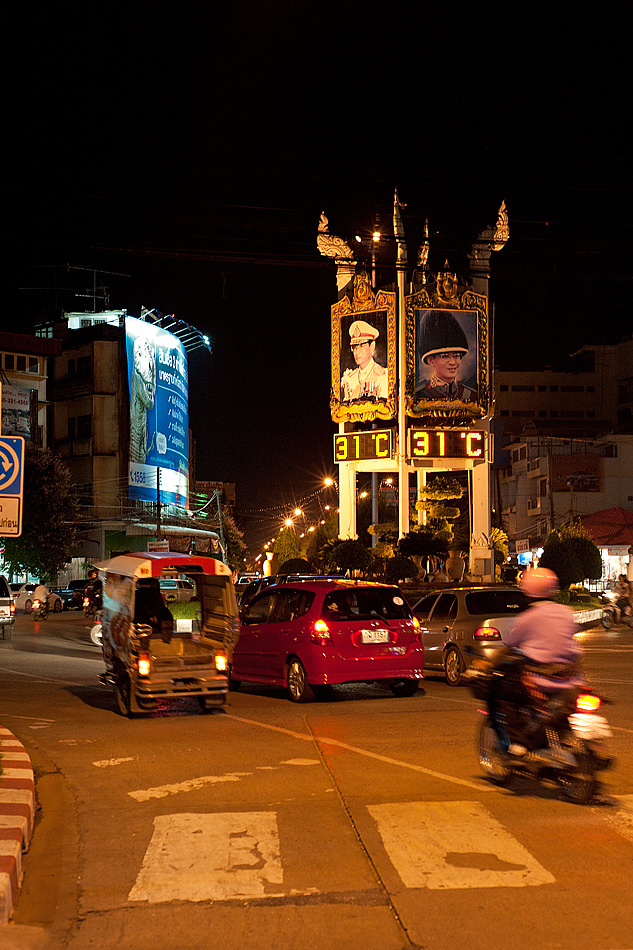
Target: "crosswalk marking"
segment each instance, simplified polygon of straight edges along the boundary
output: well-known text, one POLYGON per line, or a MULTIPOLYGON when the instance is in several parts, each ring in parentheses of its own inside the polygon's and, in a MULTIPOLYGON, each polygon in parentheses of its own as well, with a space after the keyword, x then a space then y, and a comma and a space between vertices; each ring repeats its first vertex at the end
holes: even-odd
POLYGON ((538 863, 530 854, 479 802, 420 802, 374 805, 367 808, 376 821, 385 849, 406 888, 451 889, 535 886, 556 882, 555 878, 538 863))
POLYGON ((154 817, 154 831, 137 879, 128 897, 130 901, 168 902, 176 900, 199 901, 220 901, 241 898, 279 897, 283 876, 279 852, 279 841, 276 812, 192 814, 186 813, 154 817))

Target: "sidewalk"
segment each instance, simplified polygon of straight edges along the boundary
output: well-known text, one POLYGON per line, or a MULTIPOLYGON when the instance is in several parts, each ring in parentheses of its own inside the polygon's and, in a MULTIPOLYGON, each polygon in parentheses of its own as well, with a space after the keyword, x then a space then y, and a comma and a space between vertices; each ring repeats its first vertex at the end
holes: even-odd
POLYGON ((9 730, 0 725, 0 765, 2 769, 0 776, 0 925, 8 922, 17 903, 22 874, 22 854, 28 847, 33 827, 35 806, 34 797, 34 779, 30 759, 22 744, 9 730))

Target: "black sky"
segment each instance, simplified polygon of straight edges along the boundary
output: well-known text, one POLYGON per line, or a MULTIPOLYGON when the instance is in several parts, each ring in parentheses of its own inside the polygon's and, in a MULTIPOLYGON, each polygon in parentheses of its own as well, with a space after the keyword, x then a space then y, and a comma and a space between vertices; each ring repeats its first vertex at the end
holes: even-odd
MULTIPOLYGON (((329 2, 305 5, 245 2, 231 6, 189 5, 160 14, 155 5, 95 5, 4 14, 7 143, 3 152, 3 329, 25 328, 54 303, 53 293, 19 289, 51 284, 49 265, 84 265, 131 276, 106 278, 111 307, 154 307, 197 325, 213 339, 213 356, 195 356, 190 363, 190 409, 199 477, 236 481, 241 512, 293 504, 313 491, 332 465, 332 424, 329 413, 329 306, 337 299, 333 268, 316 251, 316 227, 324 209, 333 232, 347 238, 390 223, 394 186, 399 188, 410 257, 414 256, 427 216, 431 234, 431 266, 465 270, 467 252, 478 232, 493 221, 502 198, 509 208, 511 240, 493 259, 491 293, 496 309, 496 361, 505 368, 554 363, 584 343, 613 342, 631 334, 631 28, 622 7, 605 5, 588 13, 558 13, 544 6, 329 2)), ((62 286, 81 287, 81 272, 56 272, 62 286)), ((60 293, 57 301, 78 308, 82 300, 60 293)), ((383 263, 378 280, 390 283, 394 271, 383 263)))

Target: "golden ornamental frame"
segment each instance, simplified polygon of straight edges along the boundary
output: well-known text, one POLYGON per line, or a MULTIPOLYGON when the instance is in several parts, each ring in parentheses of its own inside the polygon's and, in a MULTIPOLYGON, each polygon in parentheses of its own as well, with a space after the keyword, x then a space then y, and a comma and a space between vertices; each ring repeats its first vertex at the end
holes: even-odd
POLYGON ((487 297, 467 290, 459 298, 456 294, 445 298, 426 287, 405 299, 405 341, 406 363, 405 392, 406 413, 418 419, 426 419, 430 425, 458 426, 468 425, 477 419, 486 417, 490 409, 488 306, 487 297), (477 367, 478 399, 476 403, 457 400, 433 400, 415 397, 416 343, 415 310, 459 310, 475 312, 477 333, 477 367))
POLYGON ((374 294, 368 287, 366 278, 362 275, 358 275, 355 280, 353 302, 346 296, 331 307, 331 394, 330 403, 332 420, 336 423, 370 421, 378 419, 388 420, 397 416, 397 346, 396 293, 381 290, 374 294), (359 400, 350 403, 342 403, 340 397, 341 318, 353 314, 369 319, 371 312, 387 310, 387 346, 388 398, 379 401, 359 400))

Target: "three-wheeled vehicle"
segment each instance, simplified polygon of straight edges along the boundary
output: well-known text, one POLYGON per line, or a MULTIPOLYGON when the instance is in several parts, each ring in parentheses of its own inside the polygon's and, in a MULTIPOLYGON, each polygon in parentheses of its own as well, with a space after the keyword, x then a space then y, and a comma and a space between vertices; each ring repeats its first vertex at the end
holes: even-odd
POLYGON ((156 709, 157 701, 195 697, 203 710, 225 704, 228 691, 228 674, 234 645, 239 635, 238 608, 230 569, 218 559, 175 552, 143 552, 121 555, 96 565, 102 582, 102 647, 106 671, 98 677, 102 683, 113 685, 119 713, 127 717, 156 709), (195 585, 196 594, 189 603, 167 605, 161 593, 160 578, 189 579, 195 585))

